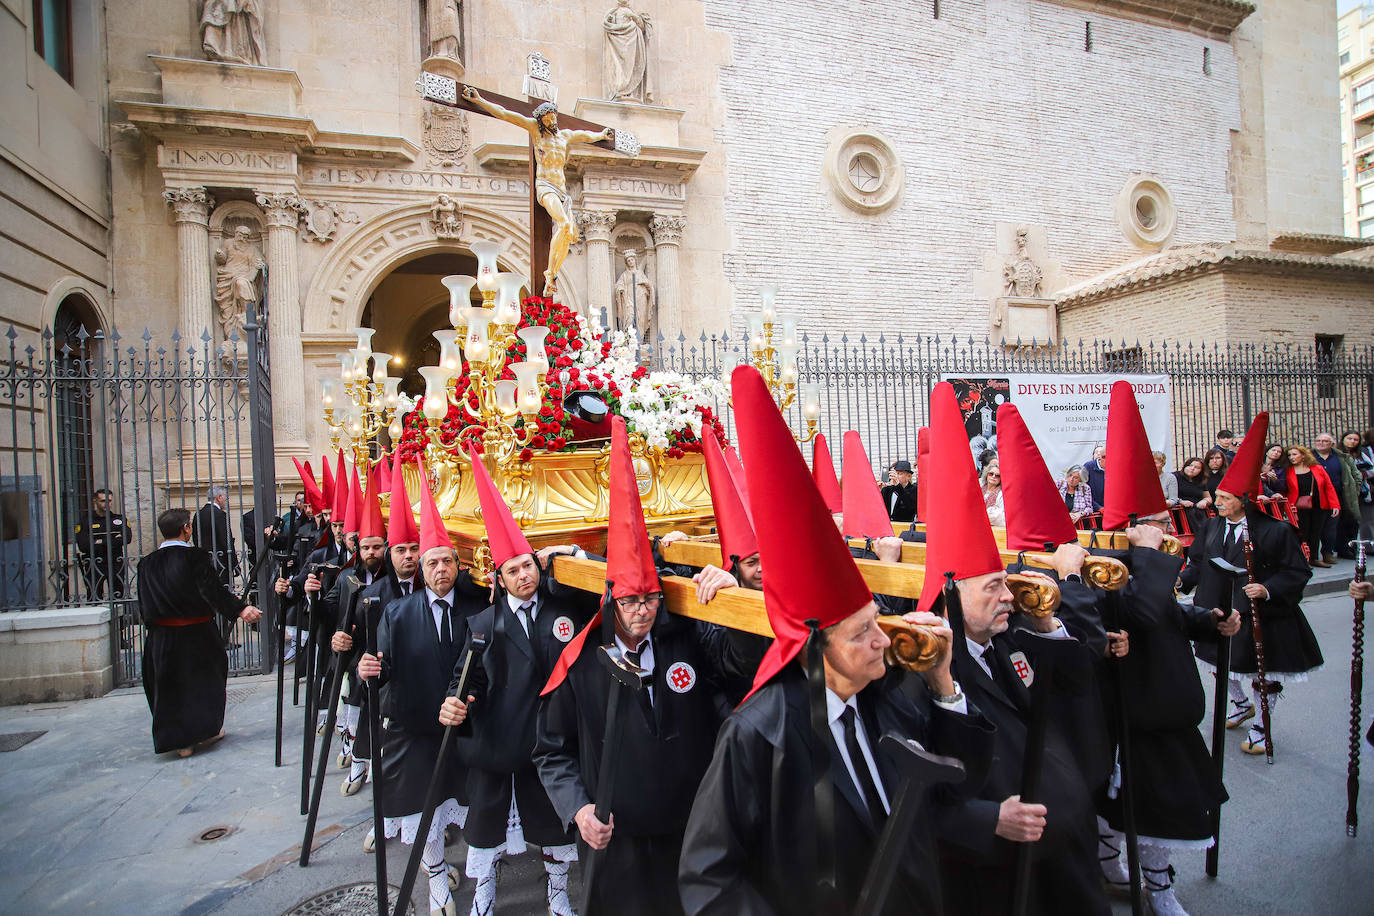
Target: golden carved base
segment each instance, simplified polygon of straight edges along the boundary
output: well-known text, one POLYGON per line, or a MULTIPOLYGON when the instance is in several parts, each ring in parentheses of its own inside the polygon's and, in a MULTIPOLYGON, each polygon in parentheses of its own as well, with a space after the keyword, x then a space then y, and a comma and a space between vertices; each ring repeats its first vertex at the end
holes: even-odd
MULTIPOLYGON (((515 461, 487 469, 533 547, 574 543, 591 552, 604 554, 609 507, 608 492, 609 447, 568 452, 535 454, 530 461, 515 461)), ((714 515, 701 454, 669 458, 645 446, 642 439, 632 435, 629 442, 650 534, 710 524, 714 515)), ((461 559, 485 576, 491 569, 484 525, 469 460, 448 458, 429 467, 431 490, 461 559)), ((421 483, 417 464, 403 467, 408 493, 419 494, 421 483)))

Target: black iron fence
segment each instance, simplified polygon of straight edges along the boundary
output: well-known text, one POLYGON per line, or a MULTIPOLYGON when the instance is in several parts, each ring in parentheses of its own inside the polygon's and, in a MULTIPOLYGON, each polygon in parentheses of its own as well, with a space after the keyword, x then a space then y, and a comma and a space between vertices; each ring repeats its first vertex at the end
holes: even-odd
MULTIPOLYGON (((174 333, 164 344, 147 332, 135 338, 79 328, 68 334, 25 335, 11 326, 0 356, 0 611, 108 605, 116 684, 133 684, 140 680, 143 637, 137 601, 139 559, 159 546, 156 517, 170 507, 192 510, 194 541, 211 552, 225 586, 255 601, 264 529, 275 515, 269 382, 266 375, 266 330, 250 311, 245 334, 216 345, 208 331, 189 339, 174 333)), ((263 629, 240 622, 224 628, 232 673, 256 673, 267 669, 264 651, 272 643, 265 616, 263 629)))
MULTIPOLYGON (((1124 373, 1168 376, 1170 385, 1174 465, 1211 447, 1217 431, 1228 428, 1242 434, 1257 411, 1270 411, 1270 441, 1310 444, 1318 432, 1362 431, 1374 425, 1374 347, 1171 343, 1061 342, 1056 348, 1014 348, 968 337, 801 333, 798 337, 798 373, 801 381, 821 384, 820 430, 834 443, 846 429, 859 431, 878 470, 899 459, 915 459, 917 429, 927 424, 929 393, 942 378, 991 378, 1019 374, 1079 374, 1124 373)), ((694 339, 658 340, 644 346, 642 362, 692 375, 715 374, 742 358, 748 338, 702 334, 694 339)), ((788 410, 795 427, 803 427, 798 404, 788 410)))

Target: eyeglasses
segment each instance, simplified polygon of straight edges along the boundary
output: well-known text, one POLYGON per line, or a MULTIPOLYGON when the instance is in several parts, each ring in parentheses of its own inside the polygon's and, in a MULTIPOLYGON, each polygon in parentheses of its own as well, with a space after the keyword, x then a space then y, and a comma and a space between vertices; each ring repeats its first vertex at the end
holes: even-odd
POLYGON ((640 607, 652 610, 659 608, 664 594, 660 592, 636 596, 629 596, 615 599, 620 609, 627 611, 632 611, 640 607))

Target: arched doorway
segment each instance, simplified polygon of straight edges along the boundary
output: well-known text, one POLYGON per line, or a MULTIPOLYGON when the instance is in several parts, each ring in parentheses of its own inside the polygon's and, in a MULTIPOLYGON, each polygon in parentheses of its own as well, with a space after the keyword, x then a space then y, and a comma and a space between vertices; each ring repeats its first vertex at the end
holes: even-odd
MULTIPOLYGON (((100 392, 92 390, 87 379, 95 374, 92 360, 100 356, 93 337, 102 327, 94 305, 83 295, 74 292, 62 300, 55 314, 52 330, 52 357, 55 378, 53 403, 56 437, 57 485, 54 489, 57 503, 59 538, 64 553, 62 569, 71 569, 70 541, 79 520, 88 512, 96 485, 94 476, 98 461, 94 411, 98 409, 100 392)), ((64 578, 61 587, 67 600, 72 598, 73 584, 64 578)), ((108 483, 102 480, 98 486, 105 487, 108 483)))
MULTIPOLYGON (((468 252, 445 249, 431 251, 396 266, 379 282, 369 297, 361 315, 361 326, 375 328, 372 349, 388 353, 399 360, 391 364, 391 374, 402 377, 401 390, 412 396, 424 393, 424 383, 418 367, 438 364, 439 347, 432 332, 450 327, 448 290, 441 282, 446 275, 476 275, 477 259, 468 252)), ((481 304, 480 295, 473 289, 472 304, 481 304)))

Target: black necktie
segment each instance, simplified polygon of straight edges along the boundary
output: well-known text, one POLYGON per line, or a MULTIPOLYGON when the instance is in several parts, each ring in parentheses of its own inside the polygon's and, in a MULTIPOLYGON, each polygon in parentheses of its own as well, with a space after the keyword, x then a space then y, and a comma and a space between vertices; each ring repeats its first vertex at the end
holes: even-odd
MULTIPOLYGON (((653 701, 651 696, 652 674, 640 674, 641 686, 636 692, 639 696, 639 704, 645 710, 652 725, 653 719, 653 701)), ((641 654, 647 646, 647 640, 638 651, 625 651, 624 655, 627 661, 635 667, 639 667, 641 654)))
POLYGON ((409 581, 401 581, 399 584, 401 590, 402 596, 408 596, 411 592, 412 583, 409 581))
POLYGON ((1228 551, 1231 548, 1237 543, 1238 537, 1238 523, 1227 522, 1228 527, 1225 542, 1225 546, 1228 551))
POLYGON ((452 654, 453 644, 452 626, 450 615, 450 603, 443 599, 437 599, 434 604, 441 611, 441 620, 440 639, 441 645, 446 654, 452 654))
POLYGON ((519 606, 517 616, 527 636, 530 634, 532 623, 533 602, 527 602, 519 606))
POLYGON ((869 811, 875 830, 880 830, 885 820, 886 813, 874 781, 872 772, 864 755, 857 734, 857 717, 853 707, 846 706, 841 716, 844 729, 846 748, 862 794, 869 811))

